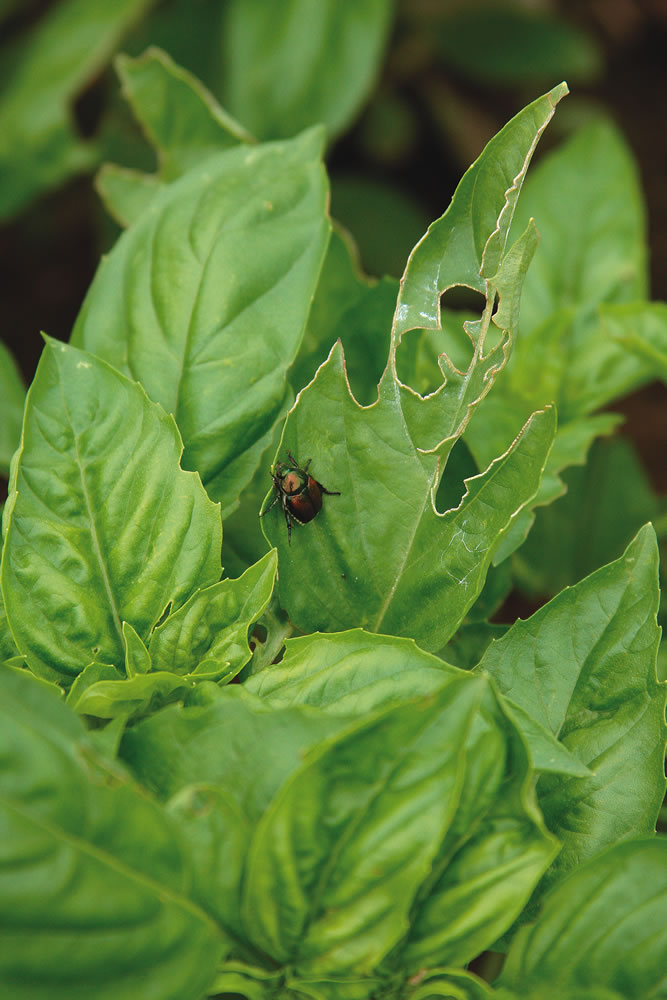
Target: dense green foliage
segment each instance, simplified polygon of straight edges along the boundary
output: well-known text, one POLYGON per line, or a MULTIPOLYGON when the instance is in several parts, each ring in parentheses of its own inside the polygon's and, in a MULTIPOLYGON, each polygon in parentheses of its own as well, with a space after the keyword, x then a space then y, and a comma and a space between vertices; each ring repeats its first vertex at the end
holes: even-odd
MULTIPOLYGON (((26 401, 10 355, 0 354, 0 468, 11 472, 3 519, 0 615, 0 855, 0 985, 10 1000, 91 998, 381 1000, 665 997, 667 847, 654 831, 664 793, 665 687, 657 678, 659 591, 655 500, 628 456, 597 443, 600 474, 614 461, 636 506, 605 520, 583 555, 577 533, 587 451, 619 422, 603 405, 666 371, 666 307, 648 302, 641 194, 623 138, 604 120, 575 133, 526 177, 533 151, 568 88, 561 84, 526 107, 496 135, 462 178, 449 207, 411 252, 402 281, 370 282, 357 269, 352 241, 329 217, 325 146, 363 100, 392 17, 388 3, 323 4, 311 62, 266 101, 265 92, 299 38, 303 3, 293 0, 280 38, 244 2, 227 5, 228 31, 248 57, 271 46, 266 77, 248 88, 238 60, 227 65, 235 121, 194 77, 158 49, 117 62, 127 99, 160 158, 154 175, 109 164, 98 175, 98 190, 125 231, 98 268, 68 344, 48 338, 26 401), (293 525, 291 545, 269 472, 289 451, 332 491, 311 522, 293 525), (533 616, 508 626, 490 622, 515 580, 526 591, 552 596, 533 616), (480 295, 477 315, 444 308, 442 295, 460 284, 480 295), (493 985, 467 967, 488 949, 507 955, 493 985), (344 40, 327 73, 346 80, 333 102, 321 52, 333 30, 344 40)), ((575 61, 594 58, 567 36, 575 61)), ((14 99, 30 106, 30 79, 14 99)), ((123 4, 127 18, 145 4, 123 4)))

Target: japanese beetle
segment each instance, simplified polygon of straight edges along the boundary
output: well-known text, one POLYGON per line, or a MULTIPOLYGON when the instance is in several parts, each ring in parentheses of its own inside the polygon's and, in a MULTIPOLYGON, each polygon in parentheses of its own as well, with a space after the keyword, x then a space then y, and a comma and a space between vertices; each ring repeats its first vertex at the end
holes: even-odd
POLYGON ((308 473, 311 459, 307 461, 304 467, 300 467, 288 450, 288 462, 278 463, 271 475, 276 494, 269 506, 259 514, 263 516, 280 501, 283 509, 288 531, 288 544, 291 544, 291 531, 292 519, 302 524, 310 522, 322 508, 322 494, 333 495, 340 495, 340 491, 330 491, 308 473))

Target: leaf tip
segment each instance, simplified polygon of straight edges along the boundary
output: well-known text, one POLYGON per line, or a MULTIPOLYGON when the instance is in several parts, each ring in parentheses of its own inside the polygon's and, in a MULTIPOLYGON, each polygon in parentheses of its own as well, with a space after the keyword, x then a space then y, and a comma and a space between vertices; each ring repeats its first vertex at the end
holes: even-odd
POLYGON ((564 97, 570 93, 569 87, 566 81, 562 81, 557 86, 553 88, 549 95, 550 98, 554 106, 564 97))

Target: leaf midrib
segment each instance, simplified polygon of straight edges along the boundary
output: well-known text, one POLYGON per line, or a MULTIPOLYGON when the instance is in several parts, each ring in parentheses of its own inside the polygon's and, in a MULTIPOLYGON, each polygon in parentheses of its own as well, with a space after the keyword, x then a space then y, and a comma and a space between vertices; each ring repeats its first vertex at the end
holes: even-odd
POLYGON ((61 380, 60 384, 62 404, 71 428, 73 437, 75 458, 79 472, 82 492, 84 499, 88 516, 90 536, 92 541, 92 552, 98 564, 101 575, 121 650, 123 647, 122 625, 119 611, 104 558, 84 471, 84 466, 79 447, 79 439, 73 423, 61 380))

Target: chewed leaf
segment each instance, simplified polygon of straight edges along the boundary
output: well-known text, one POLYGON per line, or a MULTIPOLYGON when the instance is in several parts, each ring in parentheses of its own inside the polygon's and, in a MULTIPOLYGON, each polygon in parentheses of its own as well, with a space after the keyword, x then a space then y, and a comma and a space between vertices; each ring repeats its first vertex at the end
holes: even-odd
POLYGON ((415 443, 423 451, 437 451, 444 465, 456 439, 464 432, 472 414, 507 363, 517 330, 522 285, 537 245, 537 232, 533 220, 507 253, 506 246, 513 215, 530 160, 541 135, 553 115, 557 103, 568 91, 563 83, 519 113, 488 144, 458 185, 447 212, 432 225, 410 256, 402 281, 393 322, 390 356, 380 391, 397 375, 396 352, 406 331, 442 329, 440 298, 443 292, 455 285, 465 285, 485 295, 485 306, 480 321, 464 323, 474 351, 466 369, 458 369, 444 352, 439 360, 445 383, 425 399, 408 386, 401 386, 401 403, 415 443))
POLYGON ((179 468, 182 444, 172 418, 147 398, 143 389, 97 358, 54 340, 48 340, 28 397, 21 449, 13 470, 1 578, 7 617, 18 648, 34 671, 50 679, 73 677, 94 660, 121 666, 126 658, 121 623, 128 621, 144 641, 168 605, 179 606, 197 589, 215 582, 220 574, 221 525, 218 507, 209 500, 197 475, 179 468))
POLYGON ((271 543, 278 548, 280 598, 292 621, 306 631, 334 631, 361 626, 371 631, 411 637, 428 650, 438 650, 450 638, 482 588, 493 551, 521 509, 536 493, 555 429, 553 410, 536 413, 509 451, 468 484, 468 492, 458 509, 439 515, 433 504, 438 459, 417 451, 402 413, 398 383, 384 380, 382 397, 371 407, 360 408, 348 392, 341 348, 337 346, 288 416, 280 454, 289 451, 304 463, 310 457, 312 475, 330 490, 340 490, 340 496, 323 496, 322 510, 310 523, 293 525, 291 546, 278 504, 263 517, 263 528, 271 543))
MULTIPOLYGON (((468 321, 464 323, 473 351, 468 367, 462 370, 458 369, 444 352, 438 359, 445 383, 435 392, 424 397, 399 382, 402 408, 415 444, 423 451, 437 451, 444 466, 453 445, 465 430, 475 409, 491 390, 498 375, 505 367, 518 326, 522 285, 538 243, 538 234, 532 220, 522 235, 505 255, 500 269, 489 284, 489 297, 483 317, 478 321, 468 321), (491 306, 498 295, 497 311, 493 315, 491 306)), ((380 390, 385 392, 387 379, 396 378, 395 363, 392 355, 380 390)), ((530 414, 528 413, 504 447, 494 452, 483 466, 508 447, 530 414)))
POLYGON ((402 282, 394 322, 394 338, 397 342, 408 329, 440 328, 440 297, 445 290, 459 283, 486 294, 486 281, 494 276, 499 269, 515 207, 528 166, 538 140, 553 115, 557 102, 568 93, 566 84, 561 84, 520 112, 489 142, 480 156, 464 175, 445 214, 432 225, 410 256, 402 282))

